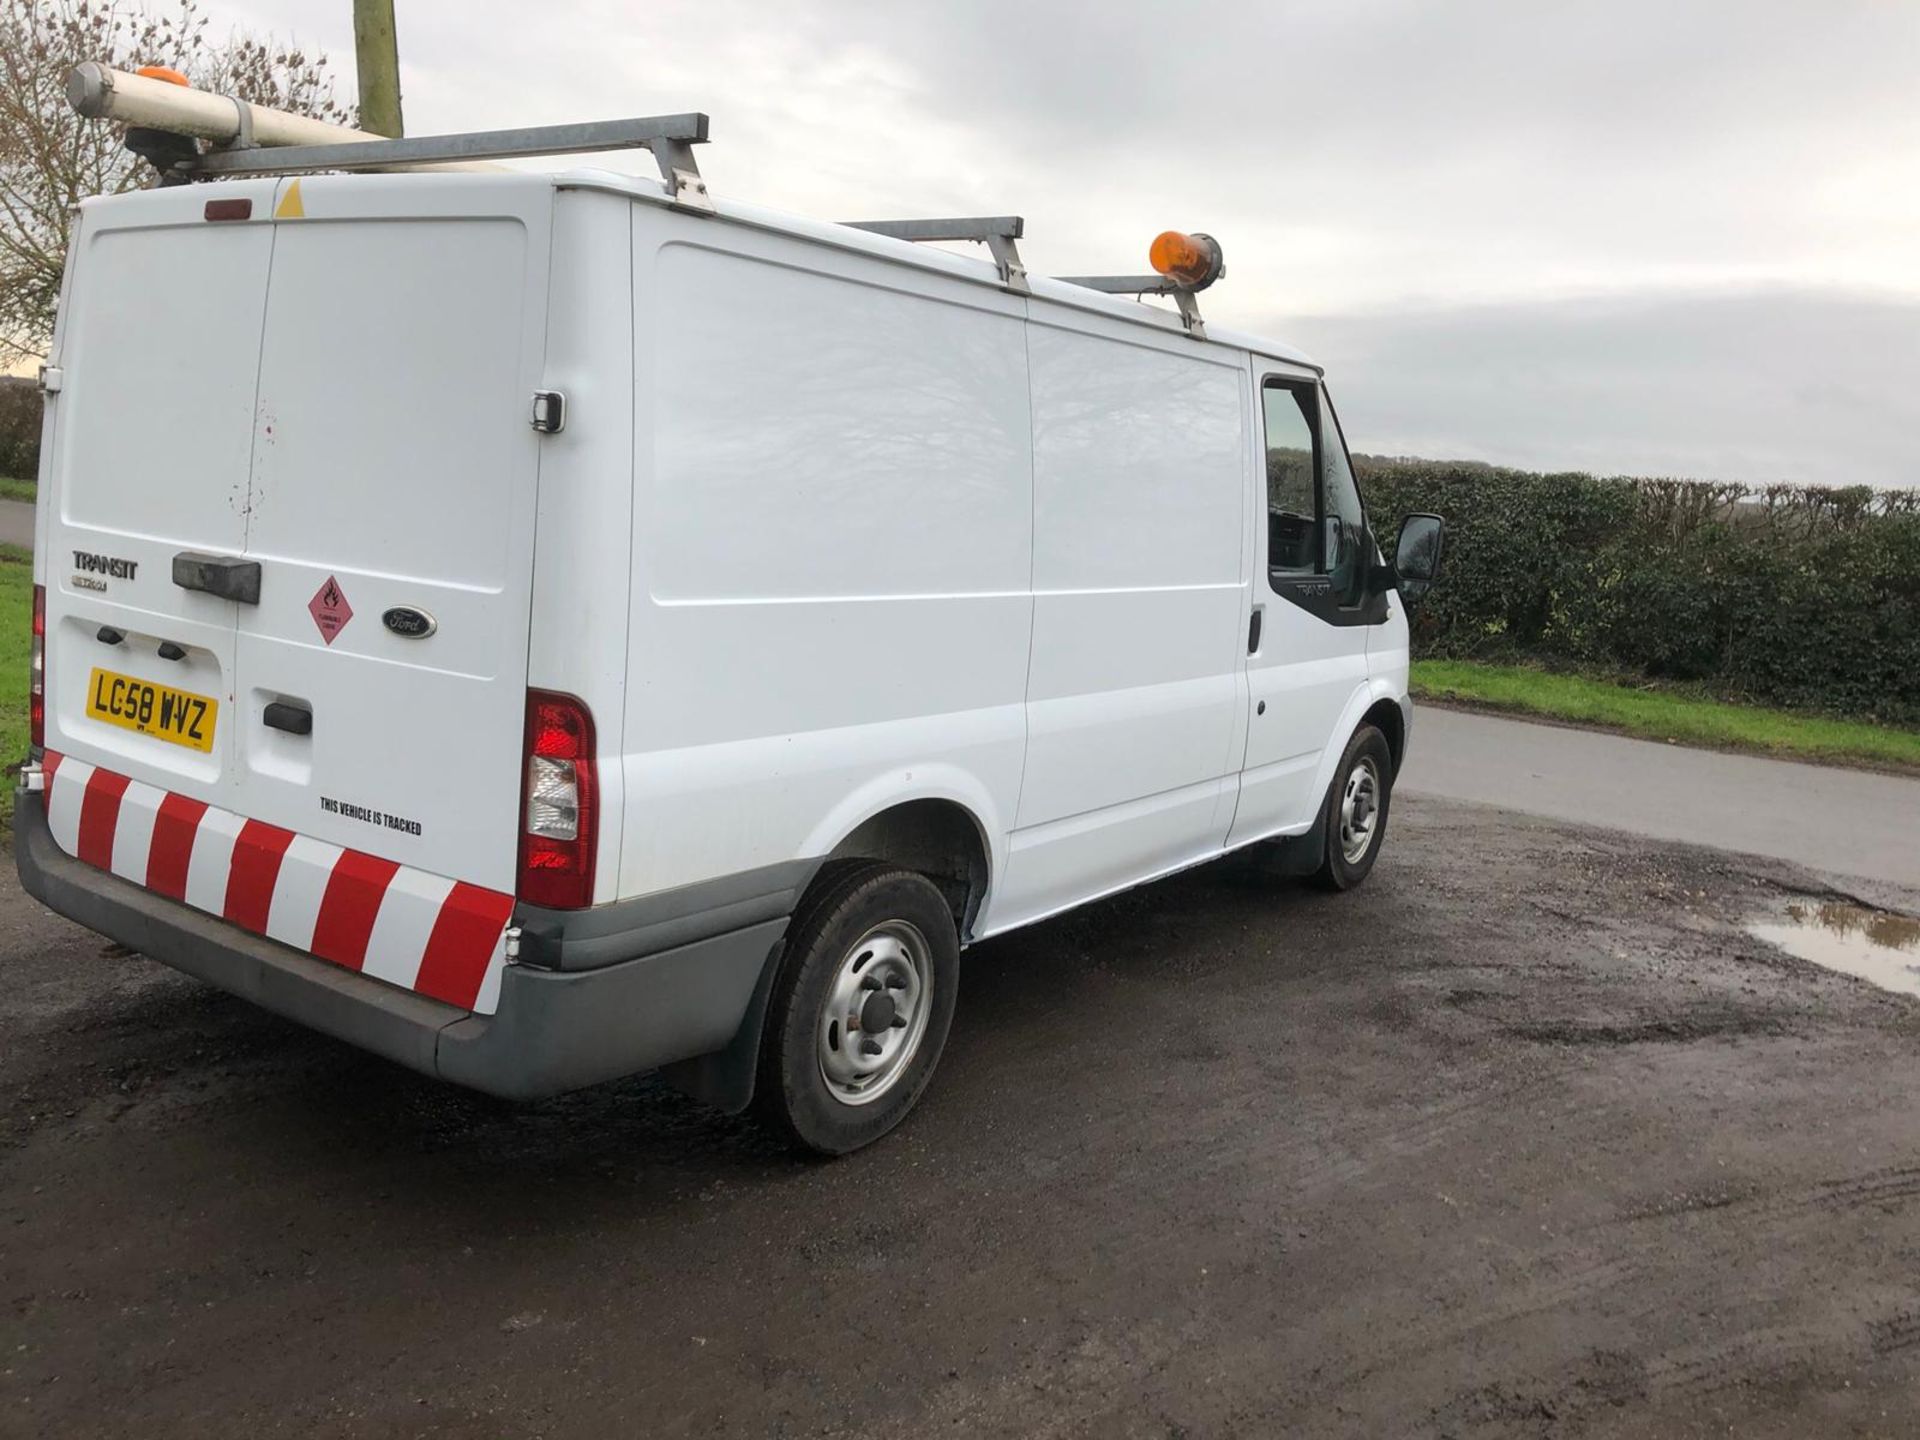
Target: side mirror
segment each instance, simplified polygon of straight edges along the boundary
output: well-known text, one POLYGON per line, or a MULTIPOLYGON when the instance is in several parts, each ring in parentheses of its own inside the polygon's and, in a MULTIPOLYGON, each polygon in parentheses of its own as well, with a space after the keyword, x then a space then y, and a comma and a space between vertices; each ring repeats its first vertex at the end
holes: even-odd
POLYGON ((1417 603, 1438 578, 1441 568, 1445 526, 1441 517, 1429 514, 1412 514, 1403 519, 1396 546, 1393 567, 1404 601, 1410 605, 1417 603))

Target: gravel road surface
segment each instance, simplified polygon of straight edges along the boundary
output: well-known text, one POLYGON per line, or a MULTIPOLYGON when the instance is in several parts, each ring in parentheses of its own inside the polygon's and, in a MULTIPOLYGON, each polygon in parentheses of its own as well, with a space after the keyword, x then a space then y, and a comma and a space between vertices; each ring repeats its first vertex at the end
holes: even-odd
MULTIPOLYGON (((0 1435, 215 1436, 1468 1436, 1913 1434, 1920 1417, 1920 1004, 1799 962, 1742 935, 1741 922, 1831 883, 1781 863, 1686 850, 1430 798, 1405 798, 1380 868, 1358 893, 1327 898, 1222 862, 968 952, 964 998, 940 1077, 914 1120, 876 1149, 827 1165, 790 1158, 745 1121, 721 1119, 648 1079, 519 1108, 439 1087, 107 947, 0 886, 0 1435)), ((1849 882, 1910 909, 1920 897, 1849 882)))

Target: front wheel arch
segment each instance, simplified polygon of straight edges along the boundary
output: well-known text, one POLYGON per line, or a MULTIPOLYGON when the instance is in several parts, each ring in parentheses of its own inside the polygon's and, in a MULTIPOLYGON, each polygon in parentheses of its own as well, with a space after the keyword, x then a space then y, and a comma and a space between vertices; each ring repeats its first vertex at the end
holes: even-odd
POLYGON ((1362 723, 1353 733, 1342 752, 1326 792, 1314 832, 1320 836, 1321 861, 1312 878, 1319 888, 1337 892, 1353 889, 1368 877, 1384 844, 1394 777, 1393 758, 1387 736, 1372 723, 1362 723), (1364 835, 1364 842, 1356 852, 1352 846, 1364 835))

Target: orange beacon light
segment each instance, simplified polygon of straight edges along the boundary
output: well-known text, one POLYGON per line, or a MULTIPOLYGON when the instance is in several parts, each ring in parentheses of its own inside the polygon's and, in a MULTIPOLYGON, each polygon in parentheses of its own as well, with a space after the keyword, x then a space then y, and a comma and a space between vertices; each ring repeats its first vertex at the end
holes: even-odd
POLYGON ((1154 270, 1176 284, 1192 290, 1203 289, 1221 276, 1224 268, 1221 247, 1212 237, 1202 233, 1189 234, 1168 230, 1155 237, 1149 251, 1149 260, 1154 270))

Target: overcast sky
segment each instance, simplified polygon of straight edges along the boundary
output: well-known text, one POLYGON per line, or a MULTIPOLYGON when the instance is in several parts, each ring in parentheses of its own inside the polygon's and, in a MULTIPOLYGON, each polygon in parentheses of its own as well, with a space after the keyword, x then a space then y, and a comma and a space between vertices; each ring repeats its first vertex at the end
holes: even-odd
MULTIPOLYGON (((411 134, 699 109, 713 117, 701 165, 715 191, 828 218, 1023 213, 1029 267, 1054 274, 1138 270, 1159 228, 1207 229, 1224 243, 1230 274, 1203 302, 1210 319, 1302 342, 1327 366, 1351 443, 1364 450, 1490 459, 1534 466, 1833 483, 1920 484, 1920 0, 1624 0, 1562 5, 1523 0, 1340 0, 1165 4, 1026 0, 583 0, 397 0, 405 111, 411 134)), ((212 16, 324 46, 352 88, 351 0, 208 0, 212 16)))

